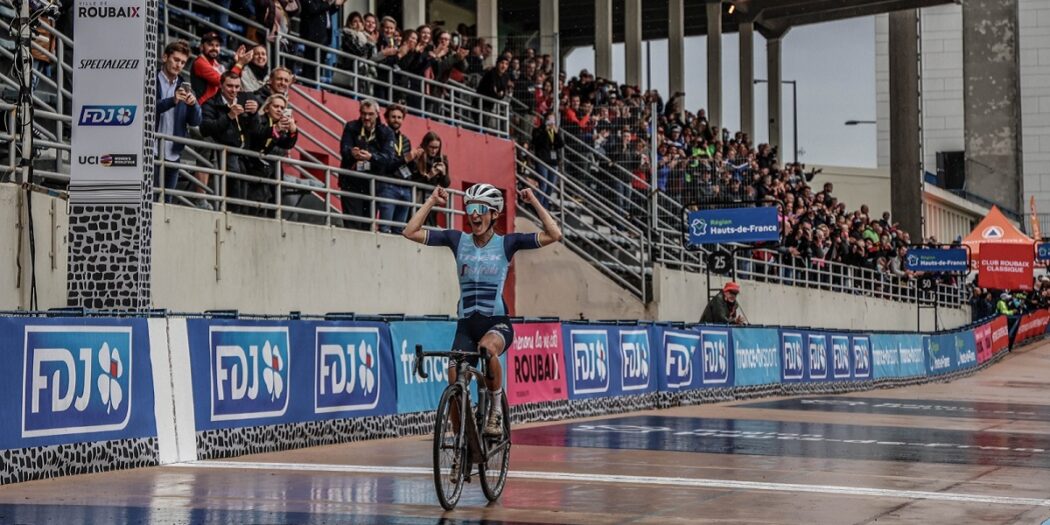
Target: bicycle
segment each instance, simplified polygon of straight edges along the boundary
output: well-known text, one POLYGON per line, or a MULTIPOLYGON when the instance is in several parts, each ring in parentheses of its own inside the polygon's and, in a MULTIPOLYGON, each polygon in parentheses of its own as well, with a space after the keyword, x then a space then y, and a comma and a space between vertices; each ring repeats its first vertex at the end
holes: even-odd
POLYGON ((433 450, 434 483, 440 504, 445 510, 453 510, 460 499, 464 482, 471 482, 472 465, 477 465, 483 493, 490 502, 498 500, 505 486, 510 456, 510 412, 506 396, 502 397, 503 416, 502 420, 503 432, 501 436, 484 436, 482 432, 488 407, 489 397, 484 372, 468 364, 467 359, 481 356, 479 352, 449 351, 424 352, 421 345, 416 345, 414 366, 416 374, 425 380, 428 376, 423 367, 424 357, 447 357, 457 370, 457 380, 443 390, 435 415, 433 450), (477 380, 478 404, 474 405, 469 394, 471 382, 477 380), (474 417, 459 418, 459 414, 473 414, 474 417), (452 464, 459 465, 453 473, 452 464))

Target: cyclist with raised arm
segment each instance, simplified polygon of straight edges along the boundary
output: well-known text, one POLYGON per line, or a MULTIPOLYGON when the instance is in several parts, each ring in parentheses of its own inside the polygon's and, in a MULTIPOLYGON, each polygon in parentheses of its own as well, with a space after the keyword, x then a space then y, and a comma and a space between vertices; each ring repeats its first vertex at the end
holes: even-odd
MULTIPOLYGON (((504 197, 499 189, 489 184, 475 184, 467 190, 464 199, 470 234, 455 230, 421 230, 432 207, 446 205, 449 196, 444 188, 437 187, 406 225, 402 236, 427 246, 447 246, 455 255, 461 290, 456 334, 453 343, 453 350, 469 352, 477 351, 486 358, 488 372, 486 382, 491 395, 490 410, 483 433, 489 436, 502 436, 502 371, 499 357, 513 341, 513 331, 502 296, 510 262, 518 250, 539 248, 561 240, 563 233, 529 188, 519 192, 522 199, 532 205, 543 224, 543 231, 538 233, 499 235, 494 230, 494 226, 504 207, 504 197)), ((449 384, 456 382, 456 368, 449 363, 449 384)))

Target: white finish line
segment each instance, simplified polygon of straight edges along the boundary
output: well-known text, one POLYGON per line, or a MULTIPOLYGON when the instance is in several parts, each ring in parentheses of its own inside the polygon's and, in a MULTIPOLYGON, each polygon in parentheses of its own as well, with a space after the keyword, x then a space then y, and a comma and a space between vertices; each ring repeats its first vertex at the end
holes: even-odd
MULTIPOLYGON (((828 494, 848 496, 868 496, 889 498, 1035 507, 1050 507, 1050 499, 1026 498, 969 494, 835 486, 706 479, 569 473, 565 472, 520 471, 510 470, 509 478, 548 481, 587 482, 614 484, 632 484, 674 486, 720 489, 828 494)), ((172 464, 168 467, 193 468, 238 469, 276 471, 306 471, 353 474, 433 475, 433 468, 411 467, 325 464, 218 461, 201 461, 197 462, 172 464)))

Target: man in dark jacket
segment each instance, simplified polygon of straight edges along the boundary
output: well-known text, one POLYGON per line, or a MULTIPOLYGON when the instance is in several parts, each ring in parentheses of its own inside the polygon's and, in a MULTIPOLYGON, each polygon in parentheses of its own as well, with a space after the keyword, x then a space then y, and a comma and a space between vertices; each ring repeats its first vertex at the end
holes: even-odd
POLYGON ((557 184, 556 176, 563 149, 565 145, 562 131, 557 128, 555 117, 552 112, 545 116, 545 126, 534 131, 532 135, 532 145, 536 156, 540 161, 535 168, 540 177, 539 198, 544 207, 547 208, 549 197, 552 196, 557 184))
MULTIPOLYGON (((345 0, 301 0, 300 17, 300 34, 303 39, 325 47, 331 42, 333 35, 332 19, 331 15, 340 11, 345 0)), ((318 48, 313 46, 304 46, 304 60, 302 70, 302 76, 309 80, 318 80, 319 72, 314 64, 318 62, 324 63, 327 53, 319 52, 318 48)))
MULTIPOLYGON (((155 126, 158 133, 180 137, 186 137, 188 126, 200 126, 202 111, 192 90, 184 85, 179 75, 187 63, 191 50, 185 41, 176 41, 167 45, 163 54, 163 61, 157 76, 157 97, 155 126)), ((158 156, 169 162, 180 162, 184 144, 161 140, 158 144, 158 156)), ((162 178, 164 189, 175 189, 178 181, 178 168, 166 165, 162 174, 158 172, 158 178, 162 178)), ((172 203, 172 196, 167 194, 165 202, 172 203)))
POLYGON ((700 323, 707 324, 740 325, 746 324, 742 314, 739 310, 739 305, 736 300, 740 290, 739 285, 735 282, 730 281, 725 284, 721 292, 710 300, 701 317, 700 323))
MULTIPOLYGON (((221 76, 219 93, 204 104, 200 130, 202 135, 221 145, 242 149, 246 147, 248 138, 257 122, 255 114, 258 110, 259 104, 255 99, 241 91, 240 75, 229 70, 221 76)), ((226 183, 226 194, 229 198, 247 200, 247 186, 243 180, 228 176, 226 183)), ((226 153, 226 171, 241 174, 245 173, 243 160, 241 155, 226 153)), ((230 204, 231 211, 240 212, 244 209, 241 205, 230 204)))
MULTIPOLYGON (((375 175, 385 175, 394 161, 395 154, 393 142, 395 137, 389 127, 379 123, 379 106, 374 100, 365 99, 360 102, 360 119, 345 124, 340 147, 342 169, 355 171, 375 175)), ((353 196, 341 196, 343 214, 372 219, 374 212, 365 198, 353 196)), ((339 174, 340 190, 365 195, 370 194, 370 184, 369 179, 346 174, 339 174)), ((349 221, 349 227, 366 230, 370 227, 367 222, 349 221)))
MULTIPOLYGON (((413 149, 409 138, 402 133, 401 129, 406 111, 405 107, 395 104, 387 107, 385 114, 386 124, 392 132, 392 145, 395 154, 387 168, 388 182, 378 183, 378 196, 388 199, 403 201, 404 205, 382 202, 377 205, 379 216, 381 220, 404 223, 408 221, 410 209, 408 204, 412 199, 412 188, 400 183, 409 181, 413 175, 413 168, 416 160, 425 154, 422 148, 413 149)), ((380 224, 378 229, 384 233, 401 233, 403 227, 380 224)))

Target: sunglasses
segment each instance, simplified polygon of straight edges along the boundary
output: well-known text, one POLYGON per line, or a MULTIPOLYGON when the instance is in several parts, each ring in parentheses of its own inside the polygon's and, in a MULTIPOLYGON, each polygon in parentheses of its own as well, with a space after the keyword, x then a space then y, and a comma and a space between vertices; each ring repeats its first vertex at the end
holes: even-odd
POLYGON ((482 215, 487 214, 492 208, 486 204, 480 203, 470 203, 466 205, 465 210, 468 215, 471 215, 476 213, 482 215))

